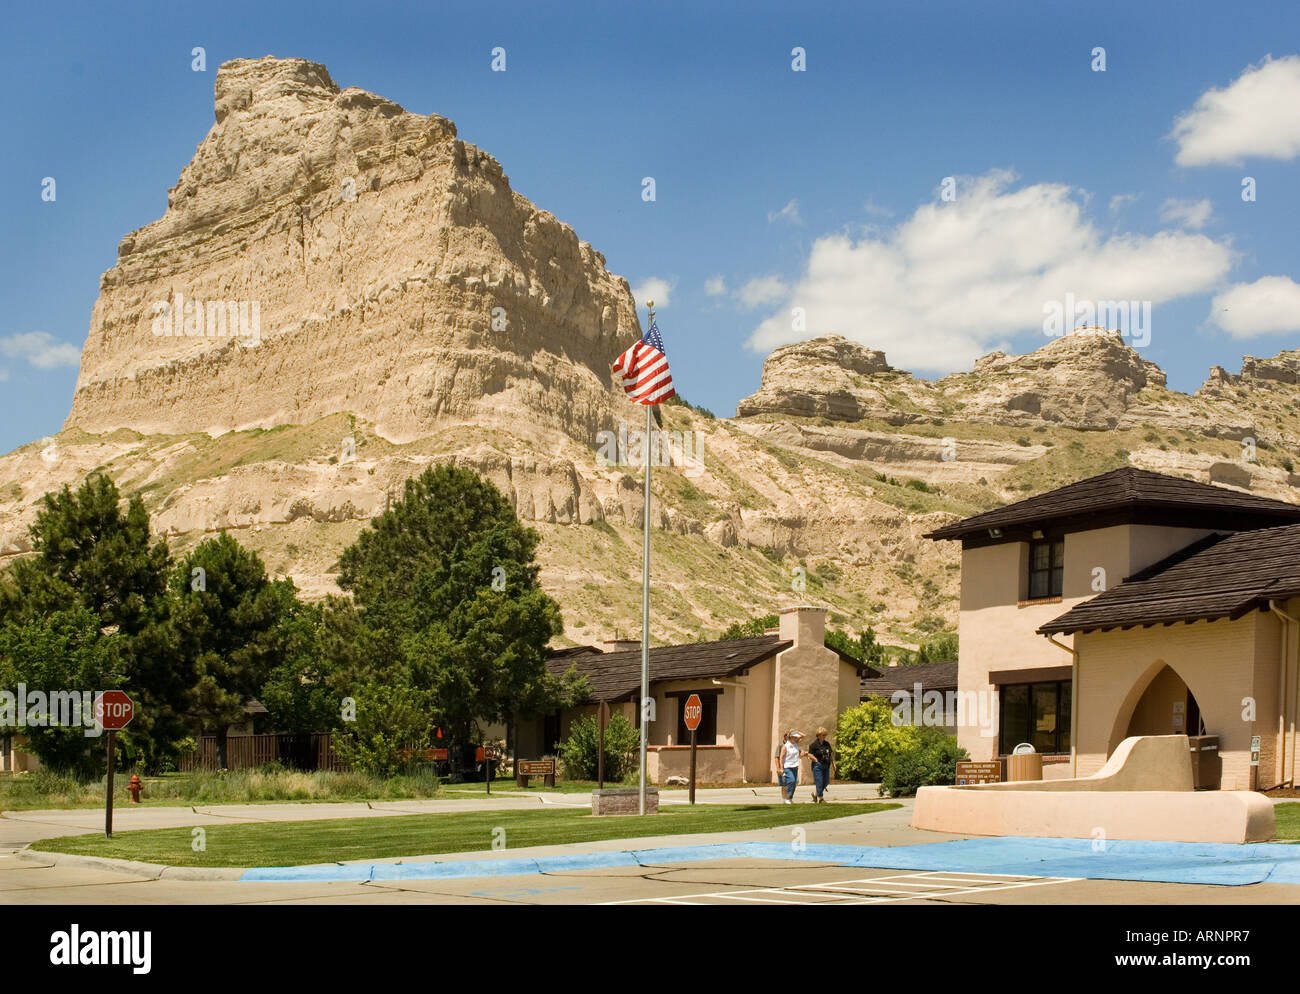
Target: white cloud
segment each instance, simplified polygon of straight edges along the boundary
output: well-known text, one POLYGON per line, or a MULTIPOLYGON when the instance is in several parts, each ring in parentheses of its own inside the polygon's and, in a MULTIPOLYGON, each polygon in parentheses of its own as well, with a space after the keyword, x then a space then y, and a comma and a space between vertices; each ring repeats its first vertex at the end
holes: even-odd
POLYGON ((49 333, 41 331, 11 335, 0 339, 0 353, 11 358, 20 358, 41 369, 51 369, 63 366, 77 367, 80 362, 80 348, 71 344, 57 341, 49 333))
POLYGON ((745 309, 751 309, 775 303, 783 299, 790 291, 789 286, 779 277, 775 275, 753 278, 733 294, 745 309))
POLYGON ((9 375, 7 370, 3 368, 0 368, 0 382, 6 381, 9 375))
POLYGON ((1246 338, 1275 333, 1300 331, 1300 286, 1286 276, 1266 276, 1248 284, 1236 284, 1213 297, 1209 318, 1230 335, 1237 338, 1246 338))
POLYGON ((648 300, 653 300, 657 310, 669 306, 671 293, 675 287, 677 282, 676 278, 666 279, 658 277, 647 277, 631 290, 637 307, 644 307, 648 300))
POLYGON ((892 217, 895 213, 889 208, 875 204, 870 197, 863 203, 863 209, 869 216, 878 217, 892 217))
POLYGON ((705 293, 714 297, 725 295, 726 291, 726 284, 723 276, 717 275, 706 280, 705 285, 705 293))
POLYGON ((1179 116, 1170 135, 1180 146, 1174 161, 1183 166, 1198 166, 1215 164, 1240 165, 1248 156, 1289 160, 1300 154, 1300 56, 1290 55, 1274 60, 1267 56, 1259 65, 1249 67, 1226 88, 1208 90, 1200 96, 1193 108, 1179 116))
POLYGON ((1061 184, 1038 184, 1011 190, 1014 174, 997 170, 982 177, 963 177, 955 203, 924 203, 908 218, 887 232, 825 235, 814 242, 806 268, 780 309, 756 328, 747 344, 759 351, 821 335, 839 334, 886 351, 891 362, 908 369, 940 373, 969 367, 975 358, 1019 332, 1043 330, 1045 304, 1072 293, 1076 300, 1149 300, 1154 304, 1211 290, 1227 273, 1234 257, 1229 245, 1187 231, 1162 231, 1150 236, 1120 233, 1104 236, 1083 214, 1083 193, 1061 184), (806 330, 793 330, 792 307, 804 308, 806 330))
POLYGON ((1129 205, 1140 199, 1140 194, 1125 193, 1112 196, 1109 202, 1109 211, 1113 213, 1117 213, 1129 205))
POLYGON ((1159 216, 1162 223, 1172 224, 1196 230, 1202 229, 1212 215, 1212 205, 1209 199, 1197 201, 1185 201, 1169 198, 1164 201, 1161 207, 1159 216))
POLYGON ((799 213, 798 199, 791 199, 785 206, 778 211, 769 212, 767 216, 769 223, 773 222, 779 219, 788 221, 793 224, 802 225, 803 221, 799 213))

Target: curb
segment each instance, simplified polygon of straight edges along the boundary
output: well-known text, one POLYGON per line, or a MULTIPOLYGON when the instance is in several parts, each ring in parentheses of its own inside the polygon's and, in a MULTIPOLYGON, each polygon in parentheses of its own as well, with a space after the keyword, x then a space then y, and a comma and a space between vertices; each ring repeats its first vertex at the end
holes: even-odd
POLYGON ((14 853, 15 857, 24 862, 114 872, 146 879, 183 880, 240 880, 249 868, 210 867, 180 867, 129 860, 23 849, 14 853))

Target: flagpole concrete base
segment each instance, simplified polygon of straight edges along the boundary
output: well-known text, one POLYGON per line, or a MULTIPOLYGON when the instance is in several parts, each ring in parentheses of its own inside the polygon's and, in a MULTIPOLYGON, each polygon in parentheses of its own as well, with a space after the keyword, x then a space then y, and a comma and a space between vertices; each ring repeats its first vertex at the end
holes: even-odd
MULTIPOLYGON (((597 789, 592 791, 592 815, 635 815, 639 813, 641 792, 640 788, 626 788, 624 789, 597 789)), ((657 814, 659 810, 659 792, 657 787, 646 787, 645 792, 645 814, 657 814)))

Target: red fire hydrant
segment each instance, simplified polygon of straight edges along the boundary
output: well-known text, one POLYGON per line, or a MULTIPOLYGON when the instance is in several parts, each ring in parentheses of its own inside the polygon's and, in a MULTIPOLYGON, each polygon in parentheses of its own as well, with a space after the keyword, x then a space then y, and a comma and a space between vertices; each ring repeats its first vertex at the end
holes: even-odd
POLYGON ((133 774, 128 786, 128 790, 131 795, 131 799, 130 803, 139 805, 142 786, 139 776, 137 774, 133 774))

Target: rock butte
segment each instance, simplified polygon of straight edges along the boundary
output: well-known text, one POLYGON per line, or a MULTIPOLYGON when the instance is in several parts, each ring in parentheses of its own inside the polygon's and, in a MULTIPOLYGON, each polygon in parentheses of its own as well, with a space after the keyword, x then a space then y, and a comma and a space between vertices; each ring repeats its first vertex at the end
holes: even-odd
MULTIPOLYGON (((103 466, 127 493, 142 493, 157 528, 182 550, 218 529, 235 529, 277 575, 291 575, 310 597, 331 592, 336 555, 414 474, 436 459, 470 465, 495 482, 542 534, 542 580, 564 609, 568 637, 578 642, 639 633, 640 489, 636 470, 597 462, 598 433, 640 419, 611 382, 609 364, 641 330, 628 286, 575 231, 512 190, 497 160, 459 139, 450 120, 413 114, 363 89, 339 89, 323 65, 269 57, 226 63, 216 73, 215 123, 169 193, 165 216, 123 239, 93 310, 75 396, 63 433, 0 457, 0 557, 24 553, 41 494, 103 466), (260 345, 228 335, 156 335, 159 303, 258 304, 260 345)), ((1300 437, 1300 351, 1244 361, 1239 375, 1216 368, 1195 396, 1167 390, 1162 372, 1113 335, 1057 338, 1025 356, 987 355, 970 371, 927 382, 890 367, 884 354, 835 335, 777 348, 765 363, 761 386, 730 418, 712 418, 678 405, 663 410, 670 428, 704 433, 704 473, 656 472, 655 637, 674 640, 706 634, 795 600, 830 604, 836 624, 874 627, 905 644, 955 616, 956 550, 920 537, 937 523, 1125 462, 1294 499, 1297 482, 1284 457, 1300 437), (1240 439, 1258 440, 1259 462, 1244 462, 1240 439), (801 565, 806 589, 791 589, 801 565)), ((174 326, 198 331, 192 304, 174 326)))

